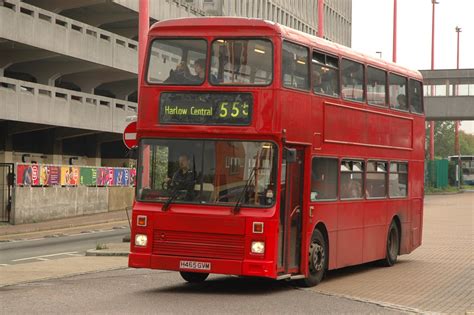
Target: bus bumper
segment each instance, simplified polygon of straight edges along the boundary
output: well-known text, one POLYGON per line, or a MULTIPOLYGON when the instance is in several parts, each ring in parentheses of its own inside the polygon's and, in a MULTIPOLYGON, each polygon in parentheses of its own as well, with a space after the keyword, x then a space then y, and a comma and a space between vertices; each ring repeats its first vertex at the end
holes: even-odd
POLYGON ((177 271, 186 271, 222 274, 276 278, 275 264, 273 261, 253 260, 245 260, 241 261, 235 260, 219 259, 197 258, 158 255, 154 255, 143 253, 130 253, 129 258, 129 267, 134 268, 143 268, 164 270, 177 271), (210 263, 210 270, 181 269, 180 266, 181 261, 193 261, 205 263, 210 263))

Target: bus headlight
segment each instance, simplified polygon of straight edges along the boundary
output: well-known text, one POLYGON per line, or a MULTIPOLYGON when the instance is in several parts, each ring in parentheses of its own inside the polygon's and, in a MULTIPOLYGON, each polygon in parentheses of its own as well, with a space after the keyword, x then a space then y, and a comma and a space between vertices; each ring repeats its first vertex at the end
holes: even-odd
POLYGON ((141 234, 136 234, 135 237, 135 246, 144 247, 146 247, 147 243, 147 235, 141 234))
POLYGON ((251 252, 257 254, 264 254, 265 250, 265 243, 262 241, 252 241, 251 246, 251 252))

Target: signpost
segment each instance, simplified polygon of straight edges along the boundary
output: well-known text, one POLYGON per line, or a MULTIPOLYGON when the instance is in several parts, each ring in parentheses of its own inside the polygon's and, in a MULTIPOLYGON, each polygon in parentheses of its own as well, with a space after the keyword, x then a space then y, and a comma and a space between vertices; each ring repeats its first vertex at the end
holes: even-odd
POLYGON ((131 149, 137 146, 137 122, 135 121, 130 123, 126 126, 126 127, 123 134, 123 141, 125 145, 128 149, 131 149))

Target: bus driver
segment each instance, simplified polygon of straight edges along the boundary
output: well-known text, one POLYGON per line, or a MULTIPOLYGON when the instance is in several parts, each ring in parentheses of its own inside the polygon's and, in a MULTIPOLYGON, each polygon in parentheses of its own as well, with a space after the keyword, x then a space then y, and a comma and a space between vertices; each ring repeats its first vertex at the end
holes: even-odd
POLYGON ((181 154, 178 159, 179 168, 174 174, 172 178, 167 178, 166 181, 171 189, 176 190, 185 190, 186 194, 184 200, 190 201, 193 200, 194 187, 195 183, 195 176, 194 172, 190 168, 190 162, 189 157, 185 154, 181 154))

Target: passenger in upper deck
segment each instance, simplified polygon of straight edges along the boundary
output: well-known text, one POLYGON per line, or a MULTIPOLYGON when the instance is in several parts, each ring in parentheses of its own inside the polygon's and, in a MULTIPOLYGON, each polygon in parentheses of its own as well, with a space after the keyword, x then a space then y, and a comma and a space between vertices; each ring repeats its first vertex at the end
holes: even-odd
POLYGON ((190 73, 190 72, 188 67, 184 61, 182 61, 177 65, 175 70, 170 70, 170 72, 169 77, 163 82, 166 84, 184 84, 189 83, 189 79, 193 76, 190 73))
POLYGON ((194 69, 196 73, 195 78, 200 81, 203 81, 205 77, 205 66, 206 62, 205 59, 197 59, 194 63, 194 69))
MULTIPOLYGON (((206 70, 206 60, 204 59, 197 59, 194 63, 194 68, 196 75, 192 77, 193 82, 200 83, 204 82, 206 70)), ((210 75, 210 80, 212 84, 218 83, 218 81, 215 75, 211 74, 210 75)))
POLYGON ((407 107, 406 96, 405 94, 399 94, 397 97, 397 104, 395 104, 395 108, 401 109, 405 109, 406 111, 407 107))

